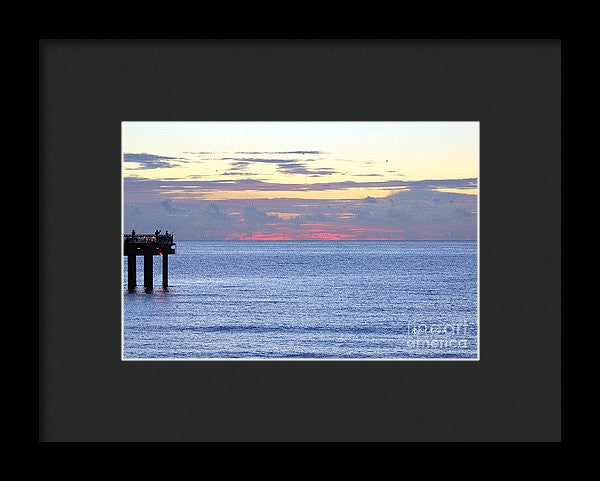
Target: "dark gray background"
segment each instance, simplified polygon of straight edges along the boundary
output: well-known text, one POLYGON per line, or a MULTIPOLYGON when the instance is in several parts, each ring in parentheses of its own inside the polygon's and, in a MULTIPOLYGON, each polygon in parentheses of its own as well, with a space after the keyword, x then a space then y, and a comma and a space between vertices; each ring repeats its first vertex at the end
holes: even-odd
POLYGON ((534 441, 560 440, 561 368, 560 334, 561 44, 557 41, 88 41, 45 40, 40 42, 40 267, 40 439, 72 441, 285 440, 534 441), (120 361, 121 306, 120 263, 120 122, 128 120, 475 120, 481 121, 481 362, 124 362, 120 361), (90 239, 105 238, 102 248, 90 248, 90 239))

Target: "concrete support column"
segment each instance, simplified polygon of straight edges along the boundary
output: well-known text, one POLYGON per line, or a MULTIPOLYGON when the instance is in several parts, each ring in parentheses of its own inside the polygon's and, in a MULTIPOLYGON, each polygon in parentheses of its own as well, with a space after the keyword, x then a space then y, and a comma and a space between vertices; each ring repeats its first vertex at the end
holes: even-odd
POLYGON ((144 254, 144 287, 148 289, 153 289, 153 258, 152 254, 144 254))
POLYGON ((162 287, 167 289, 168 285, 168 257, 170 257, 166 254, 162 254, 162 287))
POLYGON ((128 255, 128 290, 135 290, 137 285, 136 280, 136 255, 128 255))

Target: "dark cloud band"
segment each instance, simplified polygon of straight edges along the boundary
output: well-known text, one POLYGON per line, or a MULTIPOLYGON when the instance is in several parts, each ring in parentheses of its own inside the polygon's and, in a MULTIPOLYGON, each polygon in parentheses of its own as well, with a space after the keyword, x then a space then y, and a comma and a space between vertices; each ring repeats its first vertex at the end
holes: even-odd
POLYGON ((123 162, 130 162, 139 163, 140 165, 139 169, 145 169, 168 168, 174 167, 178 165, 178 163, 172 161, 177 161, 188 160, 184 158, 164 156, 146 153, 124 153, 123 158, 123 162))
POLYGON ((326 154, 326 152, 315 150, 297 150, 295 151, 246 151, 234 152, 237 154, 250 154, 254 155, 261 154, 276 154, 274 155, 281 154, 326 154))
POLYGON ((179 189, 195 191, 220 191, 224 190, 235 191, 253 190, 262 191, 314 191, 335 190, 355 188, 409 188, 415 190, 431 190, 443 188, 462 189, 472 189, 477 187, 477 178, 408 181, 398 180, 371 182, 357 182, 353 181, 306 183, 299 184, 277 183, 268 182, 255 179, 243 179, 195 181, 166 181, 137 178, 126 178, 125 182, 128 189, 144 189, 158 193, 162 190, 168 190, 179 189))

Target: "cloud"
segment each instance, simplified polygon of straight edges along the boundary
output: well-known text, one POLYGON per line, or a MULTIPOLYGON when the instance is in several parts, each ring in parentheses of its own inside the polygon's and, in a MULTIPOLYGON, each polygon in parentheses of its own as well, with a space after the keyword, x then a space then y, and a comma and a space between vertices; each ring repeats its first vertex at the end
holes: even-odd
POLYGON ((462 217, 468 218, 475 215, 475 213, 462 206, 458 206, 460 207, 454 207, 454 212, 455 212, 457 216, 462 217))
POLYGON ((139 163, 140 165, 139 169, 146 169, 169 168, 177 166, 179 163, 172 163, 175 161, 188 160, 184 158, 164 156, 146 153, 124 153, 123 160, 125 162, 130 162, 139 163))
POLYGON ((411 188, 418 189, 430 189, 443 188, 466 189, 470 189, 477 188, 477 178, 468 178, 464 179, 456 179, 434 180, 426 180, 414 181, 410 182, 411 188))
POLYGON ((263 226, 269 222, 278 219, 276 216, 270 216, 264 212, 251 205, 243 208, 243 218, 249 228, 252 229, 263 226))
MULTIPOLYGON (((435 192, 422 188, 391 193, 388 197, 338 200, 330 199, 297 199, 287 198, 233 199, 210 201, 196 198, 171 200, 160 195, 143 202, 131 202, 126 199, 131 193, 126 185, 125 229, 140 232, 152 232, 157 228, 174 232, 179 240, 192 239, 223 240, 228 239, 269 240, 316 239, 346 240, 409 239, 477 239, 477 196, 451 192, 435 192)), ((240 182, 246 185, 256 185, 258 182, 240 182)), ((144 184, 138 180, 132 184, 144 184)))
POLYGON ((304 163, 300 162, 296 162, 294 163, 286 163, 278 165, 278 171, 283 173, 292 174, 296 174, 309 175, 313 177, 318 177, 324 175, 329 175, 337 173, 334 169, 325 167, 321 168, 308 168, 304 163))
POLYGON ((133 217, 134 218, 138 218, 142 216, 143 212, 142 208, 138 205, 134 204, 127 204, 124 209, 125 213, 125 216, 133 217))
POLYGON ((125 178, 125 189, 126 195, 163 195, 170 191, 176 190, 182 193, 190 192, 197 196, 207 192, 216 191, 241 191, 252 190, 268 192, 273 191, 316 191, 339 190, 358 188, 389 188, 390 190, 402 188, 422 192, 429 200, 434 189, 448 188, 459 189, 472 189, 477 187, 477 178, 461 179, 450 179, 411 181, 398 180, 365 182, 347 181, 307 183, 284 183, 268 182, 257 179, 237 179, 164 181, 140 178, 125 178))
POLYGON ((313 177, 317 177, 325 175, 329 175, 337 173, 334 169, 326 167, 311 168, 307 167, 306 162, 312 162, 316 159, 297 159, 265 158, 243 157, 224 157, 220 159, 223 160, 233 161, 229 172, 239 172, 247 168, 254 163, 261 163, 276 164, 278 172, 288 174, 294 174, 309 175, 313 177))
POLYGON ((233 152, 236 154, 250 154, 254 155, 259 154, 326 154, 326 152, 315 150, 298 150, 294 151, 249 151, 233 152))
POLYGON ((231 162, 234 169, 241 169, 245 168, 254 163, 259 163, 282 164, 299 162, 299 159, 280 159, 245 157, 223 157, 219 160, 225 160, 231 162))
POLYGON ((225 212, 221 211, 219 205, 213 202, 209 204, 201 211, 197 217, 196 225, 198 230, 198 237, 205 239, 225 239, 231 232, 235 230, 232 219, 225 212))
POLYGON ((300 162, 314 161, 316 159, 297 159, 289 158, 291 159, 268 158, 242 157, 223 157, 219 160, 225 160, 248 164, 253 163, 271 163, 280 164, 300 162))
POLYGON ((221 173, 220 175, 229 176, 248 176, 259 175, 258 173, 248 172, 244 172, 236 170, 232 170, 230 171, 221 173))
POLYGON ((170 199, 163 200, 160 204, 167 212, 175 214, 175 213, 182 212, 182 210, 174 206, 173 203, 170 199))

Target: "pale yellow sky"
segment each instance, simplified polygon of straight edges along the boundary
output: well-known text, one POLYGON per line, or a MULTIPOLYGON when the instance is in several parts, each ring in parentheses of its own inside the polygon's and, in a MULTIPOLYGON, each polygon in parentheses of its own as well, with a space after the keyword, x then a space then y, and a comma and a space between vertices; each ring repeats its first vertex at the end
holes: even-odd
MULTIPOLYGON (((280 184, 313 184, 318 183, 408 181, 431 179, 461 179, 478 177, 479 150, 479 122, 122 122, 122 154, 150 154, 139 162, 132 162, 139 157, 124 155, 123 177, 137 177, 174 182, 171 198, 178 198, 177 181, 199 180, 203 181, 253 179, 280 184)), ((229 192, 223 189, 197 193, 199 197, 205 199, 294 197, 299 198, 361 198, 367 196, 379 197, 391 194, 389 189, 365 186, 358 188, 300 191, 253 190, 229 192)), ((193 197, 194 191, 179 192, 183 199, 193 197)), ((477 193, 475 188, 461 193, 477 193)))

